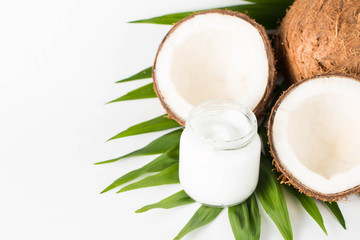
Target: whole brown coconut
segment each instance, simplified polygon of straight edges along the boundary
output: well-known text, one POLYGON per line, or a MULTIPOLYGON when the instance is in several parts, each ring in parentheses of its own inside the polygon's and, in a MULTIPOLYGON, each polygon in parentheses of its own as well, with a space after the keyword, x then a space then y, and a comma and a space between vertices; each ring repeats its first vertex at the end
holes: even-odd
POLYGON ((346 73, 360 77, 360 0, 296 0, 284 18, 279 29, 277 43, 277 52, 284 71, 288 76, 292 82, 298 82, 315 75, 326 73, 346 73))

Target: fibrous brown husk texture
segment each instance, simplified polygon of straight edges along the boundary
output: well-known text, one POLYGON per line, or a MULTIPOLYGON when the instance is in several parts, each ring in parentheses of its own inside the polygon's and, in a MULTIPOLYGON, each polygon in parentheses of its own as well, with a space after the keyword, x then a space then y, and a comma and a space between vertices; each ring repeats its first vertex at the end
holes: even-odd
POLYGON ((293 82, 298 82, 315 75, 326 73, 345 73, 360 77, 360 0, 296 0, 284 18, 279 29, 277 43, 277 51, 284 71, 293 82))

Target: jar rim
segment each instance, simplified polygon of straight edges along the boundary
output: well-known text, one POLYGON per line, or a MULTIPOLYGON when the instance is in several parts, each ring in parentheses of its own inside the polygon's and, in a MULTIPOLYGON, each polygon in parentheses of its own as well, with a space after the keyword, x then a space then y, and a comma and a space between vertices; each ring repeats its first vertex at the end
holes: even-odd
POLYGON ((201 103, 193 108, 190 112, 187 118, 186 122, 185 129, 188 128, 192 134, 196 136, 197 138, 213 147, 213 148, 221 150, 234 150, 246 147, 246 146, 252 142, 256 135, 257 131, 257 120, 254 114, 249 108, 242 104, 238 102, 230 100, 220 99, 215 99, 217 100, 212 100, 201 103), (244 115, 248 121, 249 125, 249 130, 239 137, 229 140, 217 140, 209 138, 206 138, 200 134, 198 130, 193 126, 193 121, 202 113, 212 111, 206 108, 213 108, 224 111, 229 110, 235 110, 240 113, 244 115))

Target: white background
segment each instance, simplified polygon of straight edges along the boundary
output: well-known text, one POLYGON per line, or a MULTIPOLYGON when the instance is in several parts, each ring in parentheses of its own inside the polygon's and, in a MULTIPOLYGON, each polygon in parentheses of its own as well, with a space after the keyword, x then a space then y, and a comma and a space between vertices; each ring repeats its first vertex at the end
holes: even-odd
MULTIPOLYGON (((88 240, 96 239, 113 240, 129 240, 148 239, 165 240, 172 239, 185 224, 200 205, 194 204, 168 210, 155 210, 135 215, 135 210, 147 204, 155 202, 182 189, 179 185, 157 187, 117 194, 113 191, 100 195, 100 191, 118 177, 152 160, 155 156, 126 159, 112 164, 97 166, 93 163, 122 155, 143 146, 163 133, 154 133, 104 143, 108 138, 134 124, 158 116, 164 112, 157 99, 143 100, 105 105, 105 103, 149 82, 145 80, 130 83, 114 84, 115 81, 129 76, 151 65, 159 43, 170 26, 142 24, 129 24, 125 22, 172 12, 238 4, 238 0, 161 0, 51 1, 4 1, 0 1, 0 239, 9 240, 35 239, 88 240)), ((347 221, 348 231, 343 230, 328 210, 319 204, 330 237, 325 235, 317 225, 291 196, 287 196, 290 215, 295 239, 357 239, 360 234, 359 198, 355 196, 339 204, 347 221)), ((188 235, 185 239, 209 240, 218 239, 234 239, 227 218, 227 214, 225 210, 214 222, 188 235)), ((262 239, 281 239, 281 235, 267 215, 262 210, 262 239)))

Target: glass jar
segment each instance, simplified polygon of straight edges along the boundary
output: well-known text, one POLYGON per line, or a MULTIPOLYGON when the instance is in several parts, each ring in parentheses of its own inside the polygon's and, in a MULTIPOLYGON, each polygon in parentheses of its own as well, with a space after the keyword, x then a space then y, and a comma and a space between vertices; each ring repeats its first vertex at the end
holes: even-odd
POLYGON ((229 206, 236 205, 244 201, 252 194, 256 187, 258 182, 260 158, 261 144, 259 136, 257 133, 257 121, 255 115, 246 107, 236 102, 225 100, 213 100, 201 104, 195 107, 191 112, 186 120, 186 125, 180 140, 180 158, 179 175, 180 181, 186 193, 196 201, 209 206, 229 206))

